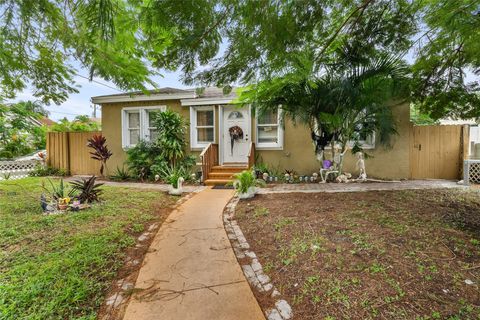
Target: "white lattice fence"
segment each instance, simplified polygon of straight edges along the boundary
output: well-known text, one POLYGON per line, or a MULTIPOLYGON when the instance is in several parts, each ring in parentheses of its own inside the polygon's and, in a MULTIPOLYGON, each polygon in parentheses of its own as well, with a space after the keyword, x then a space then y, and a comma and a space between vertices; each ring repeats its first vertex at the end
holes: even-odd
POLYGON ((471 183, 480 184, 480 160, 465 160, 464 163, 464 171, 463 169, 464 177, 464 184, 466 184, 467 185, 471 183))
POLYGON ((11 179, 18 179, 23 178, 28 176, 29 172, 33 171, 37 165, 41 165, 43 162, 36 160, 24 160, 22 161, 0 161, 0 180, 11 179))

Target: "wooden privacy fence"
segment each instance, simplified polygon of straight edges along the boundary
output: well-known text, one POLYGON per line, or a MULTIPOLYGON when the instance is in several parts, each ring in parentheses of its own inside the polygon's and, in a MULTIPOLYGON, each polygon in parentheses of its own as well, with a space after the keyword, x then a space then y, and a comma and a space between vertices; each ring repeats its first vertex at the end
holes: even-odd
POLYGON ((410 163, 411 175, 411 179, 460 179, 462 175, 463 160, 469 157, 468 156, 469 130, 468 126, 456 125, 438 125, 434 126, 413 126, 411 133, 410 163))
POLYGON ((73 175, 98 175, 100 170, 100 162, 96 160, 91 159, 90 155, 91 149, 87 147, 87 140, 94 135, 102 134, 96 131, 94 132, 47 132, 47 164, 52 167, 65 170, 73 175))

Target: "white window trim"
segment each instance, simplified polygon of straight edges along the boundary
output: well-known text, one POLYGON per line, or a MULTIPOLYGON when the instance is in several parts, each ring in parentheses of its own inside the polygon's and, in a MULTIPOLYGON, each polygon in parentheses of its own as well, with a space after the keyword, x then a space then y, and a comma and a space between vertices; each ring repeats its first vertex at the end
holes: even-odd
POLYGON ((149 140, 149 129, 148 112, 152 110, 158 110, 162 112, 166 111, 167 107, 166 105, 158 105, 156 106, 146 106, 126 107, 122 108, 121 124, 122 128, 122 148, 126 149, 136 146, 132 144, 131 145, 129 140, 130 138, 129 134, 128 121, 128 113, 135 112, 139 112, 140 118, 140 127, 139 140, 149 140))
POLYGON ((216 117, 216 111, 214 105, 210 106, 194 106, 190 107, 190 143, 191 149, 203 149, 211 143, 216 143, 216 125, 215 121, 216 117), (208 110, 206 111, 213 110, 213 126, 197 126, 197 111, 201 111, 208 110), (197 128, 213 128, 214 136, 214 140, 210 142, 200 142, 202 143, 197 142, 197 128))
POLYGON ((279 107, 277 115, 277 125, 269 124, 258 124, 258 112, 255 116, 255 148, 259 150, 283 150, 284 138, 284 130, 283 125, 281 120, 282 116, 282 111, 279 107), (259 127, 263 127, 266 126, 278 126, 278 141, 275 143, 259 143, 259 136, 258 131, 259 127))
MULTIPOLYGON (((376 138, 376 134, 374 133, 368 136, 370 137, 366 140, 360 140, 358 141, 362 149, 369 150, 375 149, 376 138)), ((354 142, 353 141, 349 141, 348 144, 347 144, 350 149, 354 146, 354 142)), ((325 146, 325 150, 331 150, 331 144, 327 144, 329 145, 325 146)), ((337 147, 340 148, 340 145, 336 144, 337 147)))

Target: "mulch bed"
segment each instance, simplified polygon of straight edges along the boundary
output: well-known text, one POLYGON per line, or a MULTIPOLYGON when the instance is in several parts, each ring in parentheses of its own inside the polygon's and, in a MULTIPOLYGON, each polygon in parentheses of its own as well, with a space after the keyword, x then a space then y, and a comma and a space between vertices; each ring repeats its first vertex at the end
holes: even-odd
MULTIPOLYGON (((370 192, 304 194, 300 193, 260 195, 251 200, 241 201, 236 210, 236 218, 247 239, 273 283, 292 306, 295 319, 477 319, 480 315, 480 192, 449 190, 443 190, 374 191, 370 192)), ((262 307, 269 308, 270 301, 258 297, 262 307)))

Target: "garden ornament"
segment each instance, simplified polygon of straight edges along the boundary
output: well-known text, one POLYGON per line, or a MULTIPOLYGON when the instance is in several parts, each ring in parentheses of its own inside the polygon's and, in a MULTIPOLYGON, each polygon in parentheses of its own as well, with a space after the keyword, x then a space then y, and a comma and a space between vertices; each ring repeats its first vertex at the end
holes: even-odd
POLYGON ((359 175, 358 179, 362 181, 364 181, 368 178, 367 177, 365 166, 364 156, 362 152, 358 152, 355 154, 357 159, 356 166, 359 171, 359 175))
POLYGON ((318 179, 318 173, 314 172, 313 174, 312 172, 312 179, 311 177, 312 181, 312 182, 316 182, 318 179))
POLYGON ((157 173, 154 178, 155 182, 159 181, 160 177, 157 173))
POLYGON ((342 183, 348 183, 350 178, 353 176, 349 173, 342 173, 342 174, 338 176, 335 180, 337 181, 335 182, 342 183))
POLYGON ((171 195, 181 195, 183 191, 183 185, 184 179, 183 177, 179 177, 177 181, 177 188, 174 188, 172 184, 169 193, 171 195))
POLYGON ((233 149, 235 141, 237 141, 241 139, 243 139, 243 130, 238 126, 234 126, 230 128, 229 129, 229 133, 231 141, 231 154, 233 157, 233 149))
POLYGON ((262 178, 263 176, 263 180, 267 181, 268 179, 268 175, 269 177, 268 173, 264 172, 266 173, 263 173, 262 178))

